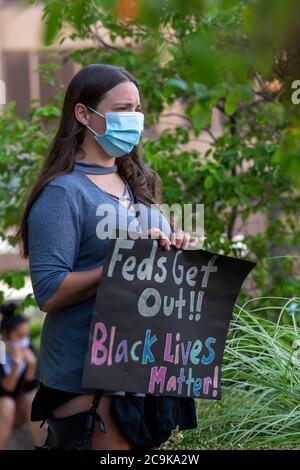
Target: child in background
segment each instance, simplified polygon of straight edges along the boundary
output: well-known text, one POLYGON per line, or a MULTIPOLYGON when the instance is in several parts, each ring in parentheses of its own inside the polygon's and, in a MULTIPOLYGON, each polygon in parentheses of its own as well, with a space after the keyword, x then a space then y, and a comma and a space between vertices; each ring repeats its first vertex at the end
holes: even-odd
POLYGON ((3 317, 0 326, 1 339, 4 344, 3 363, 0 363, 0 449, 5 449, 14 427, 18 427, 22 424, 27 423, 29 432, 34 443, 37 439, 44 443, 45 438, 44 433, 39 427, 39 423, 30 421, 31 404, 36 391, 37 384, 34 375, 36 364, 36 356, 29 339, 29 322, 27 318, 20 314, 15 314, 16 304, 12 301, 11 303, 0 305, 0 311, 3 317))

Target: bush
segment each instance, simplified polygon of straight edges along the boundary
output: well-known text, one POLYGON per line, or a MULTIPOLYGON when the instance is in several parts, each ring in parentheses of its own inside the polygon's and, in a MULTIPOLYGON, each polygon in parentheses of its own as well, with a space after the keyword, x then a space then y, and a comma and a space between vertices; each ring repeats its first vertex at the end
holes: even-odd
MULTIPOLYGON (((255 313, 249 309, 250 301, 242 307, 236 306, 226 346, 222 376, 223 386, 223 395, 220 401, 197 400, 199 429, 185 432, 181 441, 175 440, 175 447, 187 449, 271 449, 299 449, 300 423, 300 341, 295 315, 300 309, 300 298, 293 299, 294 308, 292 316, 292 324, 283 324, 281 320, 287 309, 282 309, 277 323, 258 316, 264 308, 255 308, 255 313)), ((290 301, 286 304, 291 305, 290 301)))

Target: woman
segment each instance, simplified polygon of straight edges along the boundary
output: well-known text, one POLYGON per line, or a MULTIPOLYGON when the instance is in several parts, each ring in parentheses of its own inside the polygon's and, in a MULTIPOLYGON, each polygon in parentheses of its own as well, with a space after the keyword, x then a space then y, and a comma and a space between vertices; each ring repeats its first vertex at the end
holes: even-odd
MULTIPOLYGON (((42 332, 40 353, 37 368, 37 377, 42 383, 32 406, 32 420, 46 419, 53 427, 51 436, 60 433, 58 426, 68 426, 73 429, 80 427, 71 420, 81 419, 82 413, 89 409, 96 391, 80 387, 91 318, 97 289, 110 237, 114 236, 114 230, 123 229, 143 233, 159 238, 159 243, 166 249, 170 249, 171 243, 178 248, 186 248, 197 243, 197 238, 190 240, 189 234, 182 232, 174 234, 167 220, 160 211, 155 211, 151 205, 160 202, 160 180, 157 174, 146 166, 140 158, 137 146, 144 124, 137 81, 123 68, 105 64, 96 64, 85 67, 74 76, 66 92, 59 128, 41 172, 29 197, 16 239, 22 238, 24 256, 29 257, 30 271, 35 297, 40 308, 47 313, 42 332), (98 232, 100 215, 109 228, 105 238, 98 232), (155 226, 149 225, 154 211, 159 215, 155 226)), ((194 400, 165 397, 161 400, 157 397, 126 393, 121 391, 103 391, 99 401, 99 393, 95 398, 93 411, 99 426, 92 426, 92 449, 112 449, 156 448, 169 437, 172 428, 182 424, 182 429, 197 426, 194 400), (159 408, 169 422, 163 419, 159 430, 153 422, 153 412, 159 408)), ((72 443, 61 442, 60 446, 72 448, 72 443)))
POLYGON ((1 339, 4 343, 5 352, 3 364, 0 363, 0 449, 5 449, 14 427, 27 423, 30 435, 33 441, 40 442, 43 434, 37 423, 30 422, 30 416, 31 404, 35 393, 37 384, 34 378, 34 374, 36 363, 36 358, 34 350, 29 339, 29 322, 27 318, 20 314, 15 314, 16 304, 11 302, 0 306, 0 311, 3 316, 0 326, 1 339))

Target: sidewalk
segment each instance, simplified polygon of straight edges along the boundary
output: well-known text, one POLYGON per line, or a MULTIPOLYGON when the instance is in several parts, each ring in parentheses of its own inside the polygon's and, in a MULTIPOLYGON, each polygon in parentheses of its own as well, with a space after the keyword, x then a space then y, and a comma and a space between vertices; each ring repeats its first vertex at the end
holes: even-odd
POLYGON ((15 430, 8 444, 7 449, 8 450, 29 450, 33 449, 33 447, 31 443, 25 426, 21 426, 21 427, 15 430))

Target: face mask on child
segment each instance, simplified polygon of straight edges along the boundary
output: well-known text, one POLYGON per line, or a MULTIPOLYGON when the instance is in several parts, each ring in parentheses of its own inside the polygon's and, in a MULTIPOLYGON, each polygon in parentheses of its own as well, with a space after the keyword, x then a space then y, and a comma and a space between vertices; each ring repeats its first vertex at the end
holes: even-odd
POLYGON ((10 346, 17 348, 25 348, 29 346, 30 342, 29 338, 27 337, 25 337, 19 340, 5 340, 5 343, 10 346))

